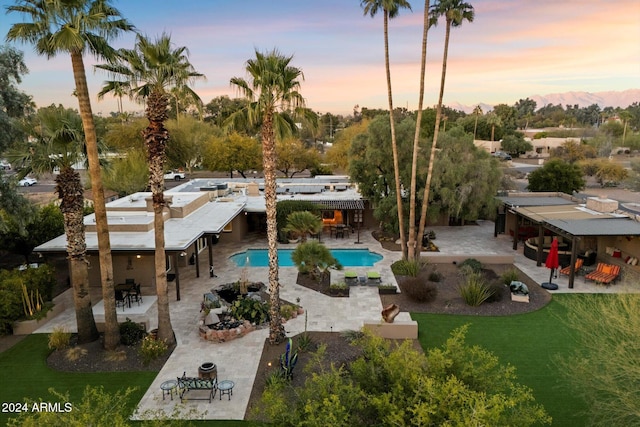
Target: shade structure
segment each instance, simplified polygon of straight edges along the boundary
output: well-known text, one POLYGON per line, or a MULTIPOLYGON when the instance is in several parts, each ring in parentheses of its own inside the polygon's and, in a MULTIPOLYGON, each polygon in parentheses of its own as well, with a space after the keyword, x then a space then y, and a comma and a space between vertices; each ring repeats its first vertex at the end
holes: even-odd
POLYGON ((542 287, 548 289, 553 290, 558 289, 558 285, 553 283, 552 284, 552 280, 555 270, 559 268, 558 243, 557 239, 554 238, 551 245, 547 258, 545 262, 545 266, 550 269, 550 276, 549 281, 541 284, 542 287))

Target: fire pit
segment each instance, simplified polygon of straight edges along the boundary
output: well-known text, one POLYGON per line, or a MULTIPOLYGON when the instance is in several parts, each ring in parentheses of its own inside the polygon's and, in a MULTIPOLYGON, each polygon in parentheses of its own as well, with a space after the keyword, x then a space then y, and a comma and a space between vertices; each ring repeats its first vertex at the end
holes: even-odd
POLYGON ((198 374, 199 378, 204 379, 216 379, 217 377, 217 367, 214 363, 210 362, 204 362, 198 369, 198 374))

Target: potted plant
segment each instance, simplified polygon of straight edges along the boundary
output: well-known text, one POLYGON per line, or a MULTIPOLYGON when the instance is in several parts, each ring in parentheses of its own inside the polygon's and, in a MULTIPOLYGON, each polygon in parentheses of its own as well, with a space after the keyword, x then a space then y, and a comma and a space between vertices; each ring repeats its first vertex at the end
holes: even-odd
POLYGON ((395 285, 389 284, 379 284, 378 287, 379 294, 396 294, 397 292, 397 288, 395 285))
POLYGON ((346 297, 350 296, 349 295, 349 286, 345 283, 342 282, 338 283, 332 283, 329 288, 329 292, 331 296, 346 297))

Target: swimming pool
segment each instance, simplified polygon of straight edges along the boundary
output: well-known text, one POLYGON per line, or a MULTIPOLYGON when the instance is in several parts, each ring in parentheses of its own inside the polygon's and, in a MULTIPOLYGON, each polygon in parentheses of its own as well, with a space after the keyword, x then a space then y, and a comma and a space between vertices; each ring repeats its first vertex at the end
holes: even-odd
MULTIPOLYGON (((349 266, 353 267, 360 266, 372 266, 383 258, 382 255, 372 252, 367 249, 330 249, 333 255, 344 267, 349 266)), ((238 253, 229 258, 238 266, 241 267, 247 266, 252 267, 268 267, 268 249, 250 249, 244 252, 238 253)), ((292 260, 291 255, 294 249, 278 249, 278 256, 279 266, 284 267, 290 267, 295 266, 292 260)))

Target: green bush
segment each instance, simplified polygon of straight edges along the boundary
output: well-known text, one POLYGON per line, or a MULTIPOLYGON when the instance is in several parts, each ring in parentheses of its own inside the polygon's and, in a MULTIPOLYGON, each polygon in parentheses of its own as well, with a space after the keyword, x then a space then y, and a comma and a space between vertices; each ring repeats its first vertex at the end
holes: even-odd
POLYGON ((165 341, 158 340, 149 335, 148 335, 143 338, 141 347, 139 353, 143 360, 143 364, 146 366, 152 361, 163 355, 167 351, 168 347, 165 341))
POLYGON ((471 258, 465 260, 459 265, 459 269, 460 269, 462 274, 466 276, 469 275, 469 272, 474 273, 480 273, 483 268, 482 264, 476 259, 471 258))
POLYGON ((310 274, 319 281, 323 278, 330 268, 341 270, 342 266, 333 256, 330 250, 324 245, 316 241, 308 241, 298 245, 291 255, 293 262, 301 273, 306 273, 310 274))
POLYGON ((512 268, 508 270, 506 270, 503 274, 502 272, 501 279, 502 283, 507 286, 510 286, 511 282, 514 281, 518 281, 519 279, 519 275, 518 270, 514 269, 516 268, 512 268))
POLYGON ((461 296, 467 305, 477 307, 491 297, 494 291, 479 274, 471 274, 466 277, 466 281, 459 289, 461 296))
POLYGON ((403 281, 401 286, 403 291, 407 294, 409 298, 417 302, 427 302, 432 301, 436 298, 437 294, 437 288, 433 285, 428 283, 424 283, 421 279, 414 277, 409 277, 403 281))
POLYGON ((54 350, 64 349, 69 346, 70 341, 71 337, 71 333, 67 332, 66 329, 57 327, 49 335, 48 344, 48 348, 54 350))
POLYGON ((239 320, 246 320, 253 324, 257 324, 257 325, 265 323, 269 318, 269 305, 264 302, 250 298, 242 297, 233 302, 230 308, 231 315, 239 320))
POLYGON ((121 343, 127 346, 131 346, 137 343, 145 337, 146 333, 145 328, 141 325, 132 321, 128 318, 125 319, 127 320, 119 325, 121 339, 121 343))
POLYGON ((441 281, 443 277, 441 273, 435 270, 431 272, 430 271, 428 278, 429 281, 434 282, 439 282, 441 281))
POLYGON ((420 261, 412 260, 401 260, 394 262, 391 266, 392 272, 396 275, 416 277, 420 271, 422 267, 422 263, 420 261))

